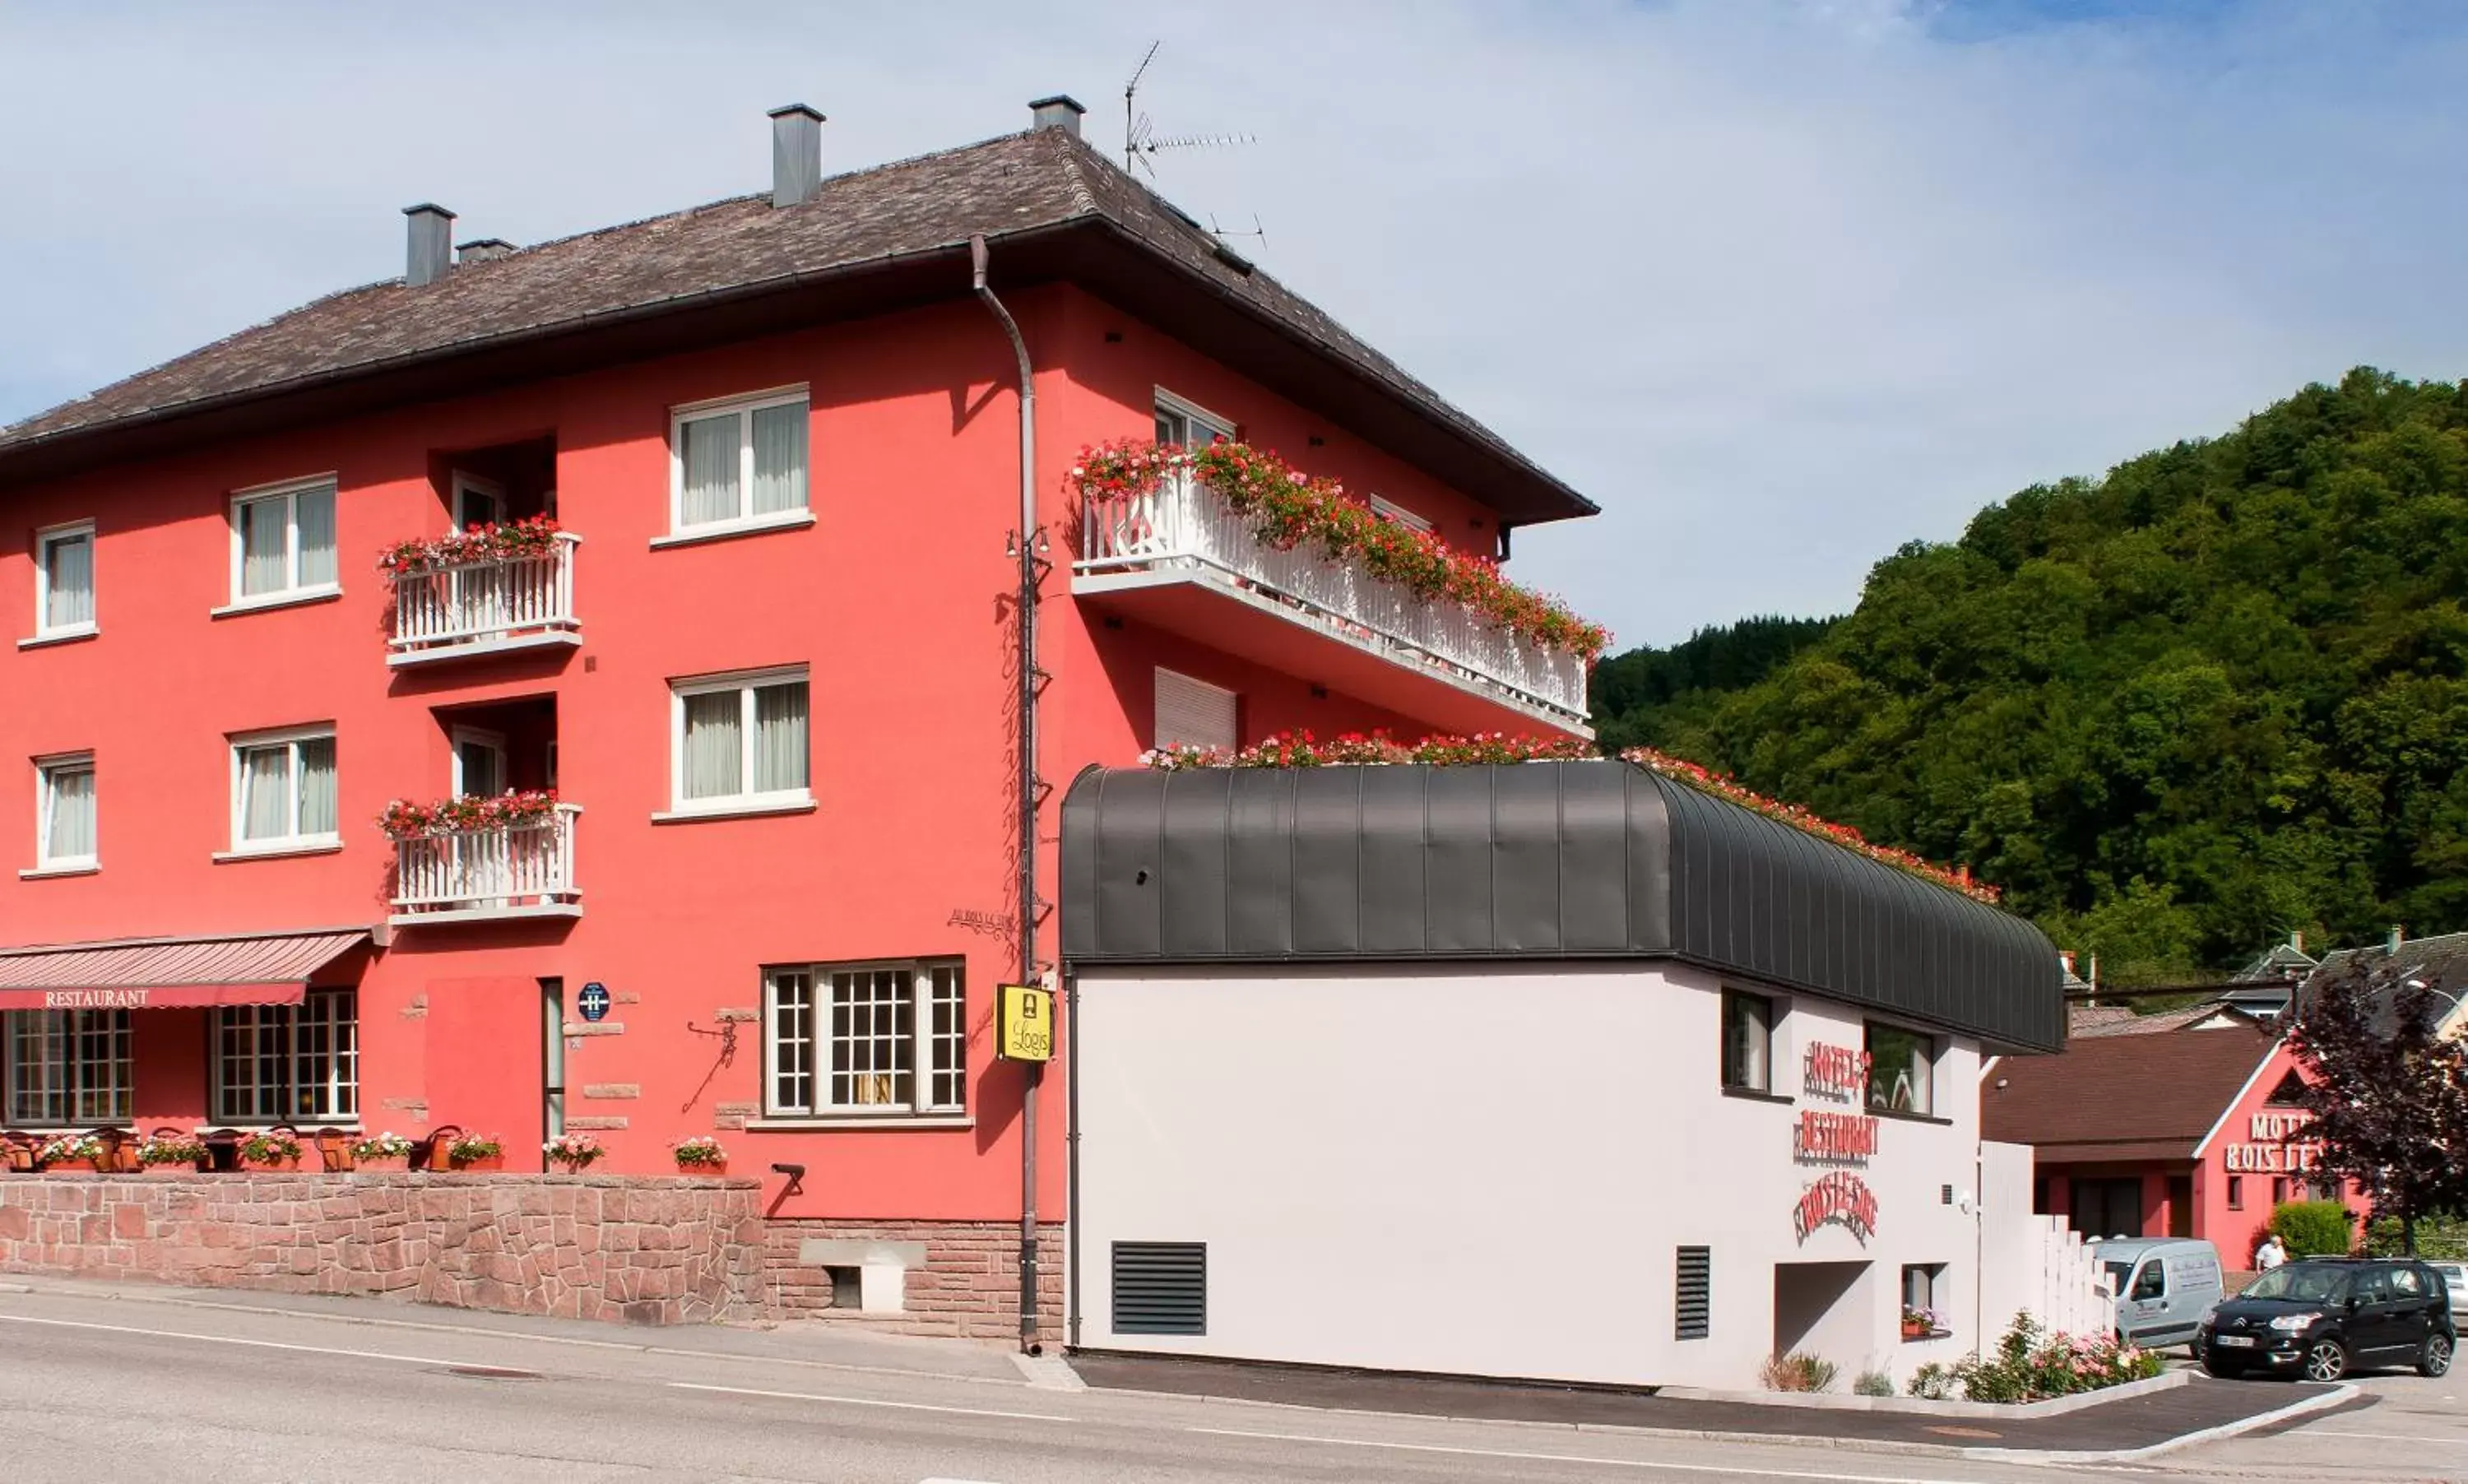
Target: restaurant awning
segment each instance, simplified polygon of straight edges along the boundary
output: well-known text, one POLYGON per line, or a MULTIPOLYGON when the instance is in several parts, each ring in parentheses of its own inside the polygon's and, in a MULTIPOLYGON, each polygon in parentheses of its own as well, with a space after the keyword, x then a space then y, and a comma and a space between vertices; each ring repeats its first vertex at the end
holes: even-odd
POLYGON ((311 979, 344 954, 370 942, 365 928, 243 936, 137 940, 0 950, 0 1010, 147 1009, 300 1003, 311 979))

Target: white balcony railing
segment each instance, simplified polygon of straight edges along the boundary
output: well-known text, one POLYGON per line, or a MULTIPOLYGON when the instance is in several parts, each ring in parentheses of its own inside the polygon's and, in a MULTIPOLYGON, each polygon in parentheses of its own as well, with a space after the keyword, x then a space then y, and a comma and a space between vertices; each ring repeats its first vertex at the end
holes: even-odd
POLYGON ((537 645, 580 642, 580 625, 575 613, 573 571, 577 536, 559 532, 543 555, 481 560, 395 577, 395 627, 389 642, 389 665, 402 666, 481 652, 537 645))
POLYGON ((397 881, 391 909, 394 922, 458 921, 503 917, 580 915, 580 892, 575 883, 575 822, 581 808, 560 803, 551 814, 534 822, 398 839, 397 881))
MULTIPOLYGON (((1513 701, 1580 724, 1587 715, 1588 662, 1576 654, 1539 646, 1497 627, 1456 601, 1429 599, 1346 563, 1326 561, 1310 541, 1287 551, 1262 544, 1221 496, 1188 476, 1169 479, 1151 491, 1086 501, 1077 579, 1107 579, 1122 575, 1169 576, 1178 572, 1245 590, 1287 607, 1296 619, 1327 628, 1405 665, 1434 668, 1507 694, 1513 701)), ((1100 590, 1111 582, 1086 582, 1082 590, 1100 590)))

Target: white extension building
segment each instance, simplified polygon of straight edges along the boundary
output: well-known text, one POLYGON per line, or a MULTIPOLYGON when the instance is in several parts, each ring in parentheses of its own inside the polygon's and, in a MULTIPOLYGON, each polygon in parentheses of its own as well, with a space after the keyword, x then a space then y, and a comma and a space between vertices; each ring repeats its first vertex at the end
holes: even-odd
POLYGON ((2058 958, 2036 930, 2006 913, 1633 766, 1608 762, 1479 766, 1084 773, 1064 808, 1063 911, 1075 1124, 1068 1336, 1077 1348, 1606 1384, 1751 1387, 1769 1355, 1805 1350, 1856 1374, 1957 1358, 2023 1306, 2082 1323, 2090 1268, 2029 1212, 2029 1153, 1979 1144, 1977 1081, 1982 1053, 2053 1050, 2063 1043, 2058 958), (1906 1309, 1935 1316, 1914 1335, 1906 1309))

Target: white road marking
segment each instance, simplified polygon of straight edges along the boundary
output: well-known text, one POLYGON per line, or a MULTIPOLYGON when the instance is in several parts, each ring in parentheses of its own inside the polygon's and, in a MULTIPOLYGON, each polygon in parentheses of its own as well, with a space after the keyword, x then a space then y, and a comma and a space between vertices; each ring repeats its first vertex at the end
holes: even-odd
POLYGON ((311 1354, 366 1358, 427 1366, 444 1366, 466 1363, 445 1358, 311 1345, 137 1327, 0 1313, 0 1322, 111 1333, 152 1337, 169 1337, 202 1342, 311 1354))
POLYGON ((1519 1461, 1542 1461, 1693 1474, 1749 1477, 1759 1479, 1817 1481, 1820 1484, 1978 1484, 1982 1481, 1932 1476, 1895 1475, 1686 1464, 1657 1460, 1493 1450, 1322 1436, 1186 1427, 1185 1432, 1272 1441, 1365 1448, 1519 1461))
POLYGON ((678 1381, 665 1382, 674 1389, 868 1407, 994 1418, 1062 1423, 1072 1423, 1072 1418, 1050 1414, 975 1408, 834 1395, 800 1393, 678 1381))
POLYGON ((2307 1427, 2280 1435, 2284 1437, 2320 1437, 2434 1444, 2457 1444, 2468 1442, 2468 1434, 2456 1434, 2444 1437, 2325 1429, 2307 1427))

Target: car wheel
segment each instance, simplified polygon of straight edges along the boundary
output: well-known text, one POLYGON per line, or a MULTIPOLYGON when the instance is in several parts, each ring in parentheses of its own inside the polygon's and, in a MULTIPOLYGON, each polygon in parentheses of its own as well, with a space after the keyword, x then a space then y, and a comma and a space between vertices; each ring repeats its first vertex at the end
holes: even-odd
POLYGON ((2417 1360, 2416 1368, 2421 1377, 2441 1378, 2449 1372, 2454 1357, 2454 1343, 2450 1337, 2437 1334, 2428 1336, 2417 1360))
POLYGON ((2242 1379, 2246 1372, 2246 1365, 2241 1361, 2205 1356, 2200 1358, 2204 1369, 2211 1377, 2227 1380, 2242 1379))
POLYGON ((2349 1358, 2345 1347, 2337 1339, 2326 1338, 2314 1343, 2305 1353, 2303 1371, 2308 1380, 2319 1382, 2335 1382, 2342 1379, 2348 1369, 2349 1358))

